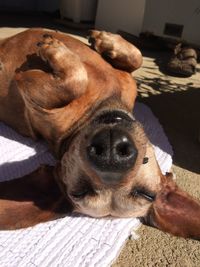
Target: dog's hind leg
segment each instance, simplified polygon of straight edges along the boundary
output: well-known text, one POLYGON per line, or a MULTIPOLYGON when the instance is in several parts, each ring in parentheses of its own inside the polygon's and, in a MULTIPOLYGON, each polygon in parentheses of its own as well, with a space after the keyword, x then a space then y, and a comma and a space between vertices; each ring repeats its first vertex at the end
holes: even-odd
POLYGON ((95 50, 100 54, 109 62, 115 67, 126 71, 131 72, 139 68, 142 64, 142 56, 140 50, 117 34, 113 34, 109 32, 93 30, 92 29, 89 33, 89 42, 90 42, 93 49, 95 50))

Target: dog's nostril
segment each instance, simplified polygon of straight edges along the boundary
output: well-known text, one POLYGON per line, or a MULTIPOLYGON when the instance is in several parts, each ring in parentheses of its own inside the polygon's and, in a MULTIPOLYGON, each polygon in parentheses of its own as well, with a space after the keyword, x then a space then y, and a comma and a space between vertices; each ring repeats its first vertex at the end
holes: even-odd
POLYGON ((94 155, 99 156, 103 155, 104 149, 105 148, 101 145, 92 145, 89 147, 89 151, 90 155, 94 155))
POLYGON ((120 143, 122 144, 118 144, 116 148, 116 151, 118 155, 122 157, 126 157, 130 156, 132 151, 131 152, 131 147, 129 143, 120 143))

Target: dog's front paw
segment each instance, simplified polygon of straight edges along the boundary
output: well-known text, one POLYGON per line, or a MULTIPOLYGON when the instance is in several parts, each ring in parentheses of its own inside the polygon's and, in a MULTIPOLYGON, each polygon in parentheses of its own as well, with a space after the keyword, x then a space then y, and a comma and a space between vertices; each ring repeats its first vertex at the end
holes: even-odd
POLYGON ((117 34, 113 34, 109 32, 93 30, 89 31, 89 42, 90 42, 93 49, 95 50, 111 63, 114 67, 125 70, 130 72, 135 70, 141 66, 142 62, 142 57, 141 53, 135 46, 128 42, 119 35, 117 34))
MULTIPOLYGON (((51 36, 53 35, 48 34, 44 34, 43 37, 42 41, 37 43, 38 49, 38 54, 44 61, 49 62, 50 65, 56 64, 57 65, 59 60, 68 53, 71 54, 71 52, 63 43, 56 39, 51 36)), ((53 65, 52 67, 54 67, 53 65)))
POLYGON ((91 43, 92 48, 95 49, 98 53, 103 54, 103 53, 111 55, 113 58, 116 57, 116 45, 115 45, 119 40, 120 36, 118 35, 103 31, 102 31, 93 30, 89 31, 89 43, 91 43))
POLYGON ((88 83, 88 79, 87 72, 78 55, 71 50, 67 47, 67 43, 63 43, 63 42, 55 38, 50 34, 48 33, 43 35, 43 39, 37 44, 38 48, 38 55, 46 62, 51 66, 54 76, 54 78, 58 78, 58 80, 62 80, 62 84, 61 86, 64 90, 63 92, 64 96, 60 96, 60 98, 65 97, 68 101, 80 96, 85 92, 88 83))

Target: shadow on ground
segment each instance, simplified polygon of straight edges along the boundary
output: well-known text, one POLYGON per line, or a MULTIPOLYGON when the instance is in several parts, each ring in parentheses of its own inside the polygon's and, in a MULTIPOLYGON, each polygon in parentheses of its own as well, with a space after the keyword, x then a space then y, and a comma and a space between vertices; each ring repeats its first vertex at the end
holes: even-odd
POLYGON ((152 110, 159 119, 165 130, 174 150, 174 164, 194 172, 200 173, 200 145, 198 142, 198 134, 200 126, 200 88, 194 87, 192 82, 188 82, 185 79, 185 84, 163 79, 161 75, 156 77, 137 77, 136 79, 138 84, 139 100, 151 107, 152 110), (145 90, 149 97, 142 97, 142 93, 144 85, 152 89, 151 91, 145 90))

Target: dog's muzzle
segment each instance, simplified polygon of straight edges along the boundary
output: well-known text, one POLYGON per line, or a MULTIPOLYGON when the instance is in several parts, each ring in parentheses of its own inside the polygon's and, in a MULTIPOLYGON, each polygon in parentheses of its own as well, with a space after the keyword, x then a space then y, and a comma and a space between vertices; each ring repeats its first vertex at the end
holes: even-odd
POLYGON ((122 178, 125 172, 134 166, 138 153, 133 141, 128 133, 127 126, 133 123, 133 119, 131 118, 125 113, 117 111, 109 112, 102 115, 97 118, 96 121, 101 129, 95 133, 90 140, 90 144, 87 148, 87 152, 88 158, 92 165, 96 170, 100 176, 103 181, 107 183, 119 182, 122 178))

